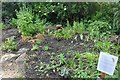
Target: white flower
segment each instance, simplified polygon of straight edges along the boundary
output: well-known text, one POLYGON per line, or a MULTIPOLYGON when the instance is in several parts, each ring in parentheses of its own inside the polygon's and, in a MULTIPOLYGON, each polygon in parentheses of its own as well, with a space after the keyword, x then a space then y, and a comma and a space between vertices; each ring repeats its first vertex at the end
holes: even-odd
POLYGON ((63 9, 66 10, 66 8, 63 9))
POLYGON ((51 11, 54 12, 54 11, 55 10, 51 11))
POLYGON ((41 12, 40 10, 39 12, 41 12))
POLYGON ((59 2, 58 5, 60 4, 59 2))

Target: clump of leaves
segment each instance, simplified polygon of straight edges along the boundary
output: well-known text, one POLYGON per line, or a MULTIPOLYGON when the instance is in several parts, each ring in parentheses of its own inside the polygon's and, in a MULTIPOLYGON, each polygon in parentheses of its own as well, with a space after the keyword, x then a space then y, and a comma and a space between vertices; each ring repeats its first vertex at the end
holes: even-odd
POLYGON ((56 39, 62 39, 63 37, 62 31, 60 30, 58 30, 54 32, 54 35, 56 39))
POLYGON ((88 59, 86 60, 94 61, 94 60, 96 57, 96 55, 92 53, 87 52, 85 53, 84 54, 84 58, 88 59))
POLYGON ((31 49, 33 51, 35 51, 39 49, 39 46, 36 44, 34 44, 31 49))
POLYGON ((44 33, 45 29, 46 28, 42 25, 47 21, 43 20, 40 21, 38 16, 36 15, 37 16, 33 16, 32 9, 28 8, 24 5, 22 8, 21 7, 19 11, 16 11, 16 13, 17 19, 14 19, 13 17, 11 24, 12 24, 17 27, 23 36, 31 36, 39 32, 40 33, 44 33))
POLYGON ((107 22, 99 21, 93 21, 95 22, 91 22, 88 28, 88 30, 92 39, 98 39, 102 38, 102 39, 106 37, 104 36, 108 36, 110 33, 110 31, 108 31, 112 28, 111 27, 107 22))
POLYGON ((4 29, 5 27, 5 26, 1 21, 0 23, 0 30, 4 29))
POLYGON ((95 43, 95 47, 100 51, 102 51, 110 53, 110 48, 114 45, 110 43, 112 42, 108 41, 99 41, 95 43))
POLYGON ((49 47, 48 46, 44 46, 42 49, 45 51, 48 51, 49 49, 49 47))
POLYGON ((73 33, 72 28, 67 27, 62 30, 63 38, 67 40, 72 38, 73 37, 73 33))
POLYGON ((3 45, 2 50, 7 50, 9 52, 16 51, 17 50, 16 46, 17 48, 17 43, 15 42, 13 37, 7 38, 7 41, 5 41, 5 43, 3 45))
POLYGON ((79 33, 79 34, 84 32, 85 31, 85 27, 83 23, 83 22, 78 23, 80 22, 76 22, 74 21, 73 25, 73 29, 74 33, 79 33))

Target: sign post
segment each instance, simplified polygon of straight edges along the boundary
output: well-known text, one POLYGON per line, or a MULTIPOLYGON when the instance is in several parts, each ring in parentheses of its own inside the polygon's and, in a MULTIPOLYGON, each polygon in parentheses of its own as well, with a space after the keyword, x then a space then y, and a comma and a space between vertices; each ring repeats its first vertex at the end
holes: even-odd
POLYGON ((101 80, 102 78, 104 80, 106 75, 107 74, 102 72, 101 76, 101 80))
POLYGON ((99 60, 98 61, 97 70, 101 71, 102 72, 101 76, 101 80, 102 78, 104 80, 106 75, 106 74, 111 75, 113 75, 115 69, 118 59, 118 57, 107 53, 105 52, 100 52, 99 60))

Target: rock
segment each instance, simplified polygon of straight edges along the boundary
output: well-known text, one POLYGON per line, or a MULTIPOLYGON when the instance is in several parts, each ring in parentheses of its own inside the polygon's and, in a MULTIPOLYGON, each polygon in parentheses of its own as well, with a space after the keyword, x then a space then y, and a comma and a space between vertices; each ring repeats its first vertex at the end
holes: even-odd
POLYGON ((28 55, 25 53, 22 54, 14 61, 18 63, 19 62, 21 62, 29 60, 28 55))
POLYGON ((9 29, 7 30, 2 32, 2 41, 6 40, 4 39, 11 37, 9 36, 14 36, 19 37, 20 35, 19 31, 17 30, 19 29, 9 29))
POLYGON ((29 49, 25 48, 20 48, 17 53, 18 54, 26 53, 29 49))
POLYGON ((14 59, 18 57, 20 55, 16 54, 18 55, 14 54, 6 54, 2 56, 0 60, 0 63, 5 63, 3 62, 10 61, 12 59, 14 59))

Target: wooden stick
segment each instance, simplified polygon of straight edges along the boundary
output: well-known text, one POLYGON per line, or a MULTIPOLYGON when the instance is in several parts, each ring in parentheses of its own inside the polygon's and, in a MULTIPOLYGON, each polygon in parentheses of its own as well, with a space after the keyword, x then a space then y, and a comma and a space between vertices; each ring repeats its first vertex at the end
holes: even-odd
POLYGON ((107 74, 102 72, 101 77, 102 80, 104 80, 106 75, 107 74))

